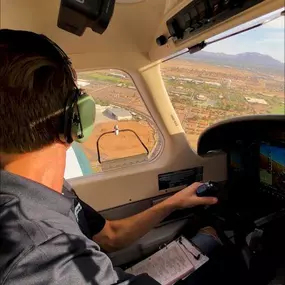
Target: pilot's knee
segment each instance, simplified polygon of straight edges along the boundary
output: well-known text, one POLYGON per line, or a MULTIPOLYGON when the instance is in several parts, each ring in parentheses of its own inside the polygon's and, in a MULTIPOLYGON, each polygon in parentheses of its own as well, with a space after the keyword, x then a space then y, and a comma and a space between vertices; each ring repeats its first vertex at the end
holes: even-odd
POLYGON ((200 229, 196 235, 191 239, 191 241, 196 247, 200 249, 201 252, 207 255, 214 251, 214 250, 222 245, 222 243, 218 236, 218 235, 215 229, 211 227, 205 227, 201 229, 200 229))

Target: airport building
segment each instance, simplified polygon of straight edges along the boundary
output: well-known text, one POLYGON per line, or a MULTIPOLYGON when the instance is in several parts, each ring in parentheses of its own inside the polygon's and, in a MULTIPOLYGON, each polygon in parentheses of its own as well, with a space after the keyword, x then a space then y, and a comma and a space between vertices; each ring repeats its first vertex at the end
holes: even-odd
POLYGON ((85 87, 91 84, 87 81, 85 80, 77 80, 77 85, 80 87, 85 87))
POLYGON ((129 111, 122 108, 114 107, 112 108, 108 108, 107 110, 109 115, 114 119, 118 121, 132 120, 133 116, 132 115, 129 111))
POLYGON ((263 99, 254 98, 250 97, 245 97, 246 101, 249 103, 257 104, 268 105, 268 103, 263 99))

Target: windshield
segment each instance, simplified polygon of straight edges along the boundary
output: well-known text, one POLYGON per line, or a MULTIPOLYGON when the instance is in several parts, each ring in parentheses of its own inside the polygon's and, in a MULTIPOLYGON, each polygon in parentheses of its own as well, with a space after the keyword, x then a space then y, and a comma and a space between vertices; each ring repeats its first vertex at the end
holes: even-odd
MULTIPOLYGON (((266 114, 284 114, 284 16, 258 28, 208 46, 203 51, 190 55, 189 53, 168 61, 162 64, 162 73, 168 93, 181 122, 191 146, 196 149, 199 135, 208 127, 217 122, 229 118, 243 115, 266 114)), ((243 25, 243 28, 249 27, 254 21, 243 25)), ((237 31, 237 28, 224 34, 237 31)))

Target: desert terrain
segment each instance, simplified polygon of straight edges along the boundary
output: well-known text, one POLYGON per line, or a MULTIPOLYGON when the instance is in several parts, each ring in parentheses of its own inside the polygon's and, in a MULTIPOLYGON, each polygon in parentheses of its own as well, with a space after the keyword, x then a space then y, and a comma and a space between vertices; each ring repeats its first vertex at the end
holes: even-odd
MULTIPOLYGON (((184 129, 191 146, 196 149, 198 137, 206 128, 215 123, 235 116, 258 114, 284 114, 284 78, 280 75, 265 74, 257 71, 252 71, 219 65, 214 65, 188 60, 172 60, 162 64, 161 71, 168 93, 184 129)), ((111 119, 102 112, 97 115, 98 119, 95 131, 90 139, 83 146, 83 150, 91 163, 93 170, 97 172, 101 170, 98 160, 96 145, 99 136, 109 131, 113 131, 116 124, 121 129, 130 129, 136 132, 140 138, 150 151, 151 155, 155 156, 159 151, 161 143, 158 131, 144 103, 128 75, 120 71, 114 70, 84 72, 78 74, 79 80, 84 83, 84 89, 95 98, 96 103, 107 108, 119 107, 132 113, 132 119, 127 121, 111 119)), ((113 133, 104 135, 100 141, 100 154, 103 159, 110 160, 142 154, 145 150, 132 132, 125 132, 116 137, 113 133)))

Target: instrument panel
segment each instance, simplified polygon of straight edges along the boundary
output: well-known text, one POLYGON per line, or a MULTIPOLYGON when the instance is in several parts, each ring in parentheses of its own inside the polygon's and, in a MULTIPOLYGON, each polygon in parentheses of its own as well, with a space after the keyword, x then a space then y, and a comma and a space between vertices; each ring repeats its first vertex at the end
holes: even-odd
POLYGON ((285 201, 285 140, 258 141, 249 143, 247 142, 238 140, 235 147, 228 152, 228 179, 234 183, 238 183, 238 181, 251 184, 253 188, 257 189, 267 194, 283 200, 285 201))
POLYGON ((202 155, 212 151, 220 150, 227 153, 228 161, 228 178, 227 185, 231 199, 236 201, 240 205, 247 205, 249 209, 258 208, 262 208, 266 205, 276 208, 277 203, 285 205, 285 115, 268 115, 266 116, 256 116, 242 117, 226 121, 211 127, 202 134, 199 140, 198 147, 198 154, 202 155))
POLYGON ((285 246, 284 241, 284 236, 280 230, 284 226, 285 218, 285 115, 268 115, 266 116, 256 116, 242 117, 222 122, 208 129, 201 135, 198 145, 198 154, 202 155, 212 152, 223 152, 227 154, 227 180, 218 204, 209 209, 209 212, 220 228, 220 233, 230 232, 234 242, 241 251, 250 269, 250 273, 254 276, 252 284, 260 284, 260 280, 267 282, 274 275, 276 268, 284 259, 285 246), (251 268, 255 268, 259 270, 255 272, 251 268))
POLYGON ((285 145, 274 145, 263 143, 259 147, 260 152, 259 159, 259 169, 260 185, 262 190, 268 191, 273 194, 279 196, 283 199, 285 199, 285 145))

